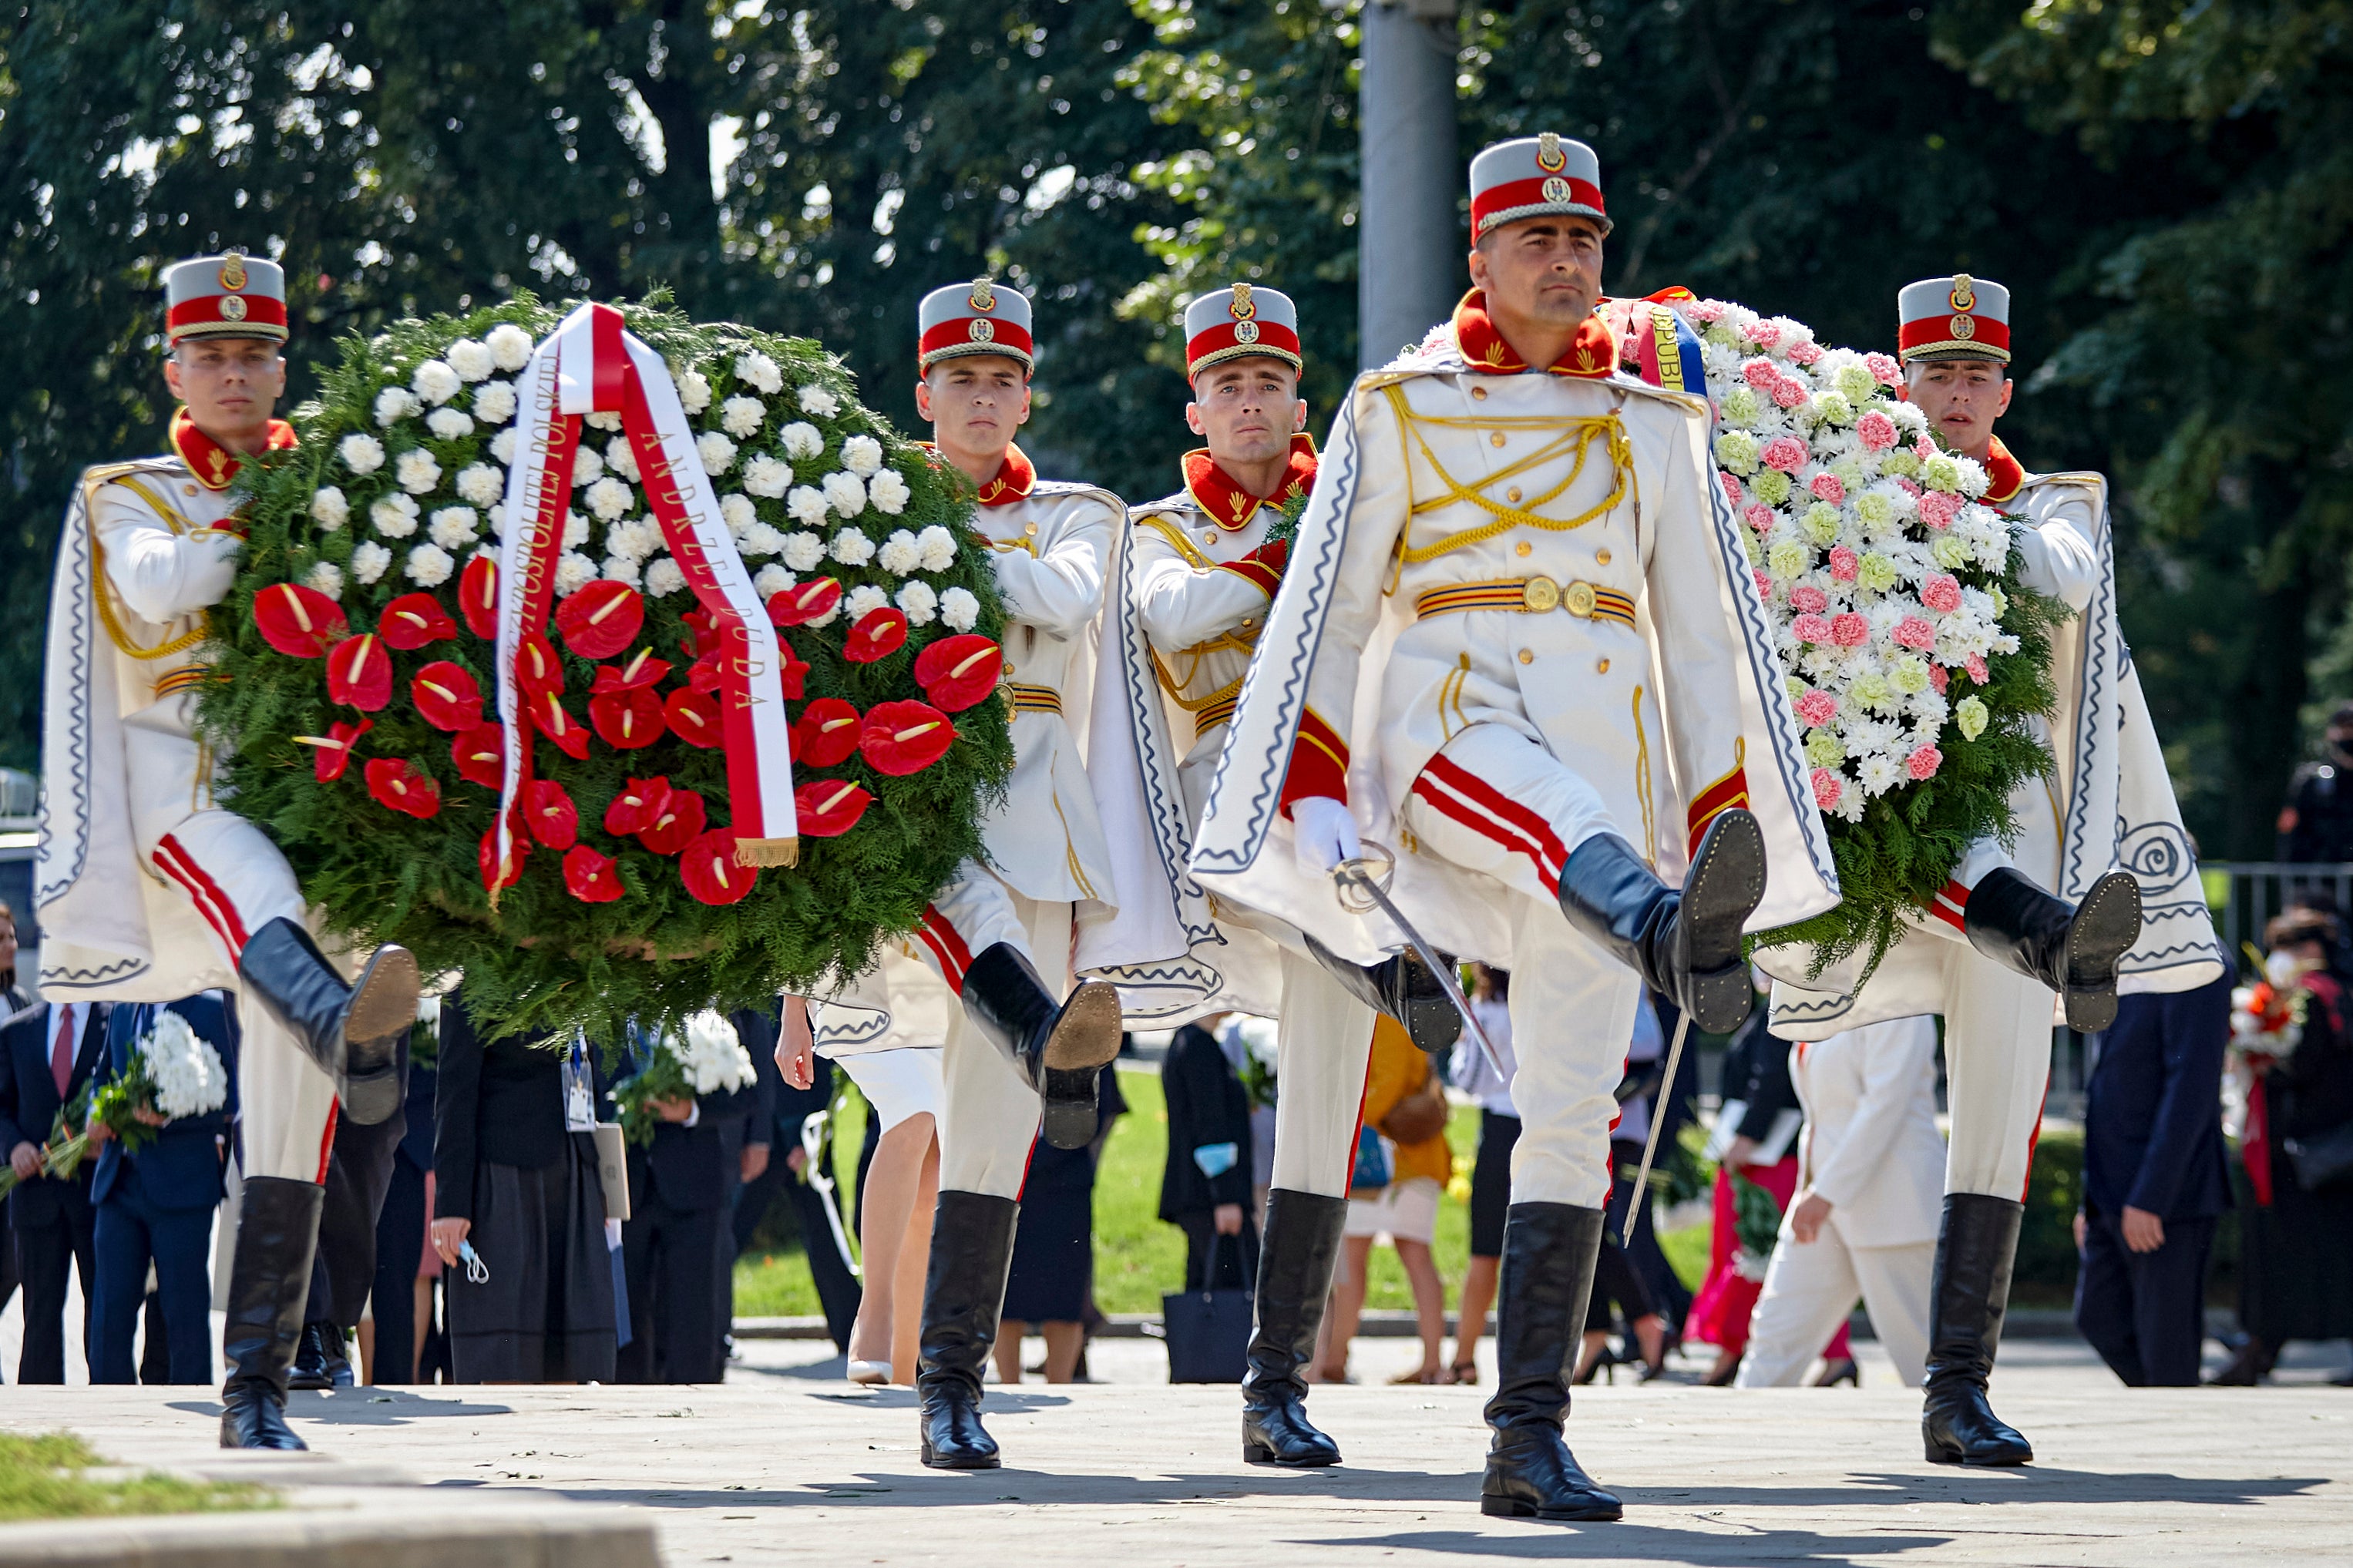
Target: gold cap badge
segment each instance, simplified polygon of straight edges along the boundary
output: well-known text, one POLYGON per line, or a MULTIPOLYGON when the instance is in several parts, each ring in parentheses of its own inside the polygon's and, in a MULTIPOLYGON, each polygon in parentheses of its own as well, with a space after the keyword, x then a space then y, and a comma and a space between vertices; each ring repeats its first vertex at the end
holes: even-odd
MULTIPOLYGON (((218 272, 218 282, 225 290, 239 290, 246 287, 248 277, 244 258, 241 254, 232 253, 227 257, 218 272)), ((243 319, 241 313, 229 319, 243 319)))
POLYGON ((1973 317, 1966 313, 1956 313, 1949 319, 1948 327, 1951 338, 1966 342, 1974 338, 1976 328, 1973 317))
POLYGON ((1252 343, 1259 340, 1260 332, 1259 325, 1253 319, 1238 321, 1235 328, 1235 339, 1238 343, 1252 343))
POLYGON ((994 322, 984 319, 971 320, 968 325, 968 341, 983 342, 994 342, 994 322))
POLYGON ((1956 311, 1967 311, 1973 308, 1975 300, 1973 278, 1967 274, 1957 274, 1953 278, 1949 299, 1950 308, 1956 311))
POLYGON ((967 300, 972 309, 986 312, 993 310, 996 302, 992 280, 985 276, 975 279, 967 300))
POLYGON ((232 293, 220 298, 218 311, 222 321, 239 321, 246 319, 248 309, 247 300, 240 294, 232 293))
POLYGON ((1256 308, 1251 297, 1251 285, 1244 282, 1233 284, 1231 290, 1232 298, 1229 307, 1229 314, 1238 321, 1247 321, 1254 317, 1256 308))
POLYGON ((1539 134, 1536 161, 1540 169, 1548 174, 1557 174, 1566 167, 1566 155, 1560 145, 1560 139, 1556 132, 1546 132, 1539 134))
POLYGON ((1542 184, 1541 192, 1544 200, 1548 203, 1567 203, 1571 198, 1572 193, 1570 185, 1565 178, 1556 176, 1546 179, 1542 184))

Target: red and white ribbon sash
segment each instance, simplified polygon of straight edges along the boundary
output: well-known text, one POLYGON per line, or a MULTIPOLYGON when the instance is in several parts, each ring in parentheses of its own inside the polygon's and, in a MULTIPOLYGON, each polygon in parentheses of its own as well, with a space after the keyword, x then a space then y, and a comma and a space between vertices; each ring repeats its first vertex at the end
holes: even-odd
POLYGON ((797 842, 788 725, 780 679, 783 662, 776 634, 724 521, 678 394, 662 359, 624 327, 619 311, 589 303, 571 313, 536 350, 519 379, 519 452, 509 475, 500 559, 497 674, 500 711, 505 722, 505 770, 492 881, 511 864, 518 800, 530 779, 532 719, 515 665, 524 642, 548 625, 583 415, 617 412, 649 503, 672 555, 720 638, 723 748, 738 865, 791 865, 797 842))

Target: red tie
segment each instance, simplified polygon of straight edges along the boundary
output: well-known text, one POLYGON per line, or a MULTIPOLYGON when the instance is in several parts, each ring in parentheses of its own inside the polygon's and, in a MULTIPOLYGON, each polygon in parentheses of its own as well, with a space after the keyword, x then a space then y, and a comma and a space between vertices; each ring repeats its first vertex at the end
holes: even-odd
POLYGON ((52 1071, 59 1097, 64 1097, 72 1075, 75 1054, 75 1045, 72 1030, 72 1013, 69 1005, 60 1007, 60 1020, 52 1052, 52 1071))

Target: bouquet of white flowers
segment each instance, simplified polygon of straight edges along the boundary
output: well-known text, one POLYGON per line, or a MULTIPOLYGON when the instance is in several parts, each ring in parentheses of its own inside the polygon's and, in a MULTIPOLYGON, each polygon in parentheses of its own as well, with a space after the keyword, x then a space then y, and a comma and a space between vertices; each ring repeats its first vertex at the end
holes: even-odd
POLYGON ((153 1142, 158 1129, 169 1121, 218 1110, 227 1103, 228 1074, 217 1052, 178 1012, 160 1009, 150 1030, 136 1041, 128 1071, 102 1085, 85 1089, 73 1104, 61 1110, 49 1144, 43 1152, 46 1174, 70 1179, 89 1152, 90 1128, 101 1123, 132 1152, 153 1142))
POLYGON ((688 1016, 681 1030, 665 1030, 659 1037, 643 1069, 616 1084, 609 1092, 628 1141, 641 1145, 649 1144, 660 1118, 654 1107, 658 1101, 686 1100, 747 1088, 755 1081, 754 1068, 733 1024, 723 1014, 707 1009, 688 1016))

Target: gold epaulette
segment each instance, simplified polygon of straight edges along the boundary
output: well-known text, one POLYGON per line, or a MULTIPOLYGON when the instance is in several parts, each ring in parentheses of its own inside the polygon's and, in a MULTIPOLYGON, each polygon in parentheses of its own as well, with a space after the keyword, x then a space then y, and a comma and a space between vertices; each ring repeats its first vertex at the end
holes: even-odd
POLYGON ((1197 571, 1212 571, 1217 564, 1198 548, 1181 529, 1167 520, 1166 514, 1158 512, 1131 513, 1131 522, 1150 527, 1158 533, 1197 571))

